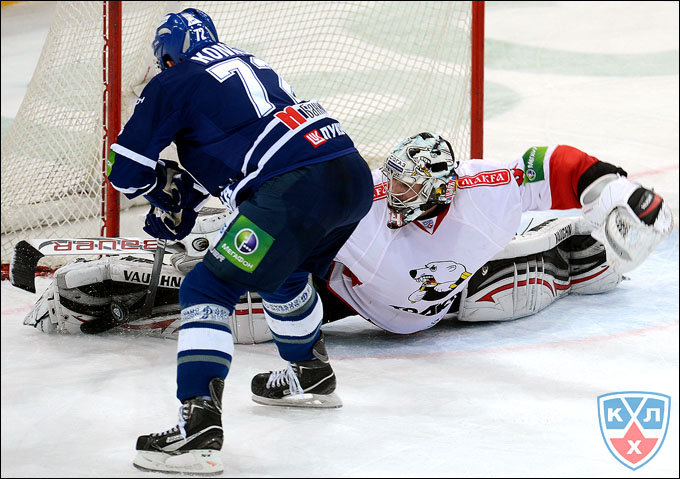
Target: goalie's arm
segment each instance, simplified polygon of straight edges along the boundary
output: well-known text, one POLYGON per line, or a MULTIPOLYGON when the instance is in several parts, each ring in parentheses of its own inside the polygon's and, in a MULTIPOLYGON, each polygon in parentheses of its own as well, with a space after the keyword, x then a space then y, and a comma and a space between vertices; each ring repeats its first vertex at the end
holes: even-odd
POLYGON ((573 147, 561 145, 556 147, 535 147, 528 150, 523 157, 525 178, 523 185, 523 205, 525 210, 583 208, 584 217, 593 228, 592 236, 605 244, 610 264, 620 272, 629 271, 638 265, 650 254, 654 247, 672 231, 673 220, 670 210, 659 195, 637 183, 628 179, 625 171, 617 166, 604 162, 573 147))
POLYGON ((605 162, 578 149, 567 145, 559 145, 548 147, 530 147, 516 163, 524 170, 520 185, 524 211, 556 209, 560 210, 582 208, 581 196, 588 187, 604 177, 610 177, 627 176, 626 171, 612 164, 605 162))

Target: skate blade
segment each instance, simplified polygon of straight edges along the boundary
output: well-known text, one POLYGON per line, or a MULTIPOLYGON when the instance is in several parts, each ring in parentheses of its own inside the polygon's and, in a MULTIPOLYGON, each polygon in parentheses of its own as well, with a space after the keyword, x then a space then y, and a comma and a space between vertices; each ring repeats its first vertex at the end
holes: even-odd
POLYGON ((224 471, 220 450, 193 450, 180 454, 174 455, 153 451, 137 451, 137 455, 132 464, 139 469, 149 471, 171 473, 178 473, 194 475, 217 475, 224 471))
POLYGON ((275 406, 310 408, 337 408, 342 407, 342 400, 334 393, 328 395, 324 395, 307 393, 287 396, 281 399, 264 398, 256 395, 252 395, 252 400, 259 404, 275 406))

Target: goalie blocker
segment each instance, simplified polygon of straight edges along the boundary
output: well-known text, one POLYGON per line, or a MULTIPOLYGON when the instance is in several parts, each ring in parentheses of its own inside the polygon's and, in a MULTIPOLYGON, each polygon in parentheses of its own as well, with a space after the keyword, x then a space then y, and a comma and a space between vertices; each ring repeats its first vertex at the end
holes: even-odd
MULTIPOLYGON (((567 294, 594 294, 611 290, 622 280, 622 276, 608 265, 604 245, 590 236, 590 227, 581 216, 548 220, 512 240, 505 250, 473 275, 464 291, 456 297, 446 318, 467 321, 511 320, 536 313, 567 294)), ((110 257, 92 261, 76 261, 57 270, 53 280, 23 322, 47 333, 81 333, 81 324, 105 314, 113 300, 123 304, 131 313, 140 308, 151 274, 152 264, 151 260, 129 257, 110 257)), ((163 264, 158 289, 151 315, 120 326, 114 330, 174 338, 181 323, 178 293, 184 276, 200 259, 214 231, 218 232, 222 221, 210 221, 206 218, 183 243, 186 250, 171 257, 172 266, 163 264)), ((267 325, 261 298, 256 293, 249 293, 242 297, 230 319, 230 324, 235 344, 251 344, 271 340, 271 333, 267 325)), ((325 323, 358 314, 327 289, 326 281, 331 278, 313 278, 323 302, 325 323)), ((335 267, 332 274, 342 274, 343 267, 335 267)))

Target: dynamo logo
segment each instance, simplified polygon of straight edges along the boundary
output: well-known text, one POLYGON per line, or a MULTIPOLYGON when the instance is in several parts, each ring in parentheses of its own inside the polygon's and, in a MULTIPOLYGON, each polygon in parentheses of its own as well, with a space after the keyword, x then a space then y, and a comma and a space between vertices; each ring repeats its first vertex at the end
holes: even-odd
POLYGON ((620 392, 602 395, 598 397, 598 411, 600 428, 606 445, 617 460, 630 469, 635 470, 646 464, 656 455, 664 441, 668 428, 670 413, 670 397, 663 394, 647 392, 620 392))

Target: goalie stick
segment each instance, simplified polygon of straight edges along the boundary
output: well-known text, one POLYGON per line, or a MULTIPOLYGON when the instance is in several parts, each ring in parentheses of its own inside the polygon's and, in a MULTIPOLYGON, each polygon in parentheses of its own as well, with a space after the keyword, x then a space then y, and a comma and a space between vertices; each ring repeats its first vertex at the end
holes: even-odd
MULTIPOLYGON (((109 237, 102 237, 98 238, 86 238, 42 239, 22 240, 15 245, 9 271, 10 280, 12 285, 35 294, 35 276, 39 260, 45 256, 62 255, 76 255, 80 256, 91 255, 154 254, 157 250, 159 241, 153 238, 109 237)), ((173 245, 165 245, 170 249, 173 245)))
POLYGON ((152 311, 161 273, 166 244, 166 240, 158 240, 152 271, 150 276, 149 285, 144 294, 144 302, 141 308, 131 314, 124 303, 114 300, 111 302, 108 315, 99 316, 80 325, 80 331, 86 334, 96 334, 107 331, 115 327, 150 316, 152 311))
MULTIPOLYGON (((59 239, 51 238, 24 240, 15 245, 9 271, 10 280, 12 285, 30 292, 35 293, 35 276, 39 261, 43 256, 54 255, 111 255, 134 254, 152 254, 157 250, 158 242, 155 238, 111 237, 99 237, 85 238, 65 238, 59 239)), ((199 218, 218 217, 223 220, 226 208, 202 207, 198 214, 199 218)), ((182 253, 184 249, 180 242, 166 242, 166 250, 176 253, 182 253)), ((203 230, 199 229, 199 233, 206 233, 213 230, 203 230)))

